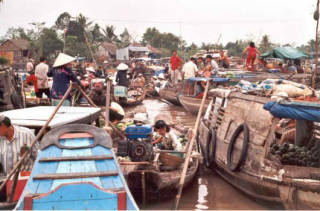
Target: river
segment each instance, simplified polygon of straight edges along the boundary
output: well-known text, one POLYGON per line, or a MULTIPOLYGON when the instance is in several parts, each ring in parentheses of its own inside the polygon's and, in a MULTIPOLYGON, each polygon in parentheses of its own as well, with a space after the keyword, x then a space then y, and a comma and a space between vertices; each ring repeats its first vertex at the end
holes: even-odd
MULTIPOLYGON (((183 191, 182 197, 181 197, 179 209, 188 210, 199 210, 228 209, 245 209, 249 210, 284 209, 278 205, 273 205, 269 203, 259 202, 253 198, 251 198, 229 184, 213 171, 203 166, 202 165, 193 183, 183 191)), ((170 115, 175 123, 189 127, 193 127, 197 116, 192 116, 181 107, 175 106, 153 99, 148 98, 143 103, 148 114, 150 120, 153 120, 156 115, 165 113, 170 115)), ((170 210, 174 200, 167 200, 165 201, 153 202, 147 203, 145 207, 140 209, 155 210, 170 210)))

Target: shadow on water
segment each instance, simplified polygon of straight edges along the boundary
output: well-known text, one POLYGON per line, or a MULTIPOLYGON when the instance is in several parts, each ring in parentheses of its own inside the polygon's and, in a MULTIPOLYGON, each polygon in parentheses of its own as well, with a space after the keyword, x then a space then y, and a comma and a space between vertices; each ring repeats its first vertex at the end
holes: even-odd
MULTIPOLYGON (((207 210, 220 209, 229 210, 231 209, 246 210, 284 209, 281 205, 268 202, 259 201, 247 195, 235 188, 224 180, 215 172, 203 166, 201 166, 197 175, 192 184, 185 188, 181 197, 179 209, 184 210, 207 210)), ((190 127, 193 127, 197 116, 193 116, 188 113, 181 107, 168 105, 168 104, 151 99, 144 100, 144 103, 150 120, 153 120, 156 115, 166 113, 171 115, 175 123, 190 127)), ((154 202, 154 201, 147 203, 146 207, 140 209, 155 210, 171 210, 174 200, 174 195, 172 199, 159 201, 154 202)))

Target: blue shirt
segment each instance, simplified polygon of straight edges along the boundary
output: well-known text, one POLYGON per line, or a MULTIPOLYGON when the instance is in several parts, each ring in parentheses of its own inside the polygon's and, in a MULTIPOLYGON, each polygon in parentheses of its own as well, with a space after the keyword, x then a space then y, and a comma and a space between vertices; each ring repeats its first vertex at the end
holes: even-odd
MULTIPOLYGON (((62 99, 68 88, 70 83, 70 81, 79 83, 80 85, 80 82, 75 75, 69 68, 64 67, 60 67, 56 68, 51 68, 47 74, 49 77, 53 77, 53 83, 52 87, 51 94, 52 99, 62 99)), ((70 95, 66 98, 70 100, 71 99, 71 95, 70 95)))

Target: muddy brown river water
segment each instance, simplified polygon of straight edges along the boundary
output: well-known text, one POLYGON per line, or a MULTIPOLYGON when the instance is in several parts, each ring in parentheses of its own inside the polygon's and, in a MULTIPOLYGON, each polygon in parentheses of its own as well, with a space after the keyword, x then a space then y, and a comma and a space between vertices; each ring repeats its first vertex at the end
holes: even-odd
MULTIPOLYGON (((213 171, 203 166, 201 166, 197 175, 192 184, 185 189, 184 188, 180 204, 179 209, 188 210, 205 210, 222 209, 227 210, 231 209, 254 210, 277 209, 283 209, 283 207, 269 203, 258 201, 246 195, 229 184, 213 171)), ((192 116, 181 107, 175 106, 153 99, 146 99, 141 106, 145 106, 150 120, 153 120, 156 115, 165 113, 171 115, 171 116, 175 123, 189 127, 193 127, 196 120, 196 116, 192 116)), ((151 202, 147 203, 145 208, 139 205, 141 209, 156 210, 170 210, 174 200, 165 200, 167 201, 151 202)))

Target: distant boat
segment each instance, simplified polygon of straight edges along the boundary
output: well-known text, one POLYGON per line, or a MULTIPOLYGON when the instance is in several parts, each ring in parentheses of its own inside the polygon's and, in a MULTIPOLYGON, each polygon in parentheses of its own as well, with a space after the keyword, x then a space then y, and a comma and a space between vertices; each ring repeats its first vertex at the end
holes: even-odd
POLYGON ((43 137, 41 144, 41 150, 34 165, 33 170, 27 184, 21 197, 15 209, 21 210, 25 209, 30 210, 54 210, 58 209, 67 210, 139 210, 128 188, 112 148, 112 141, 109 135, 103 130, 93 126, 81 124, 73 124, 56 128, 52 130, 43 137))

